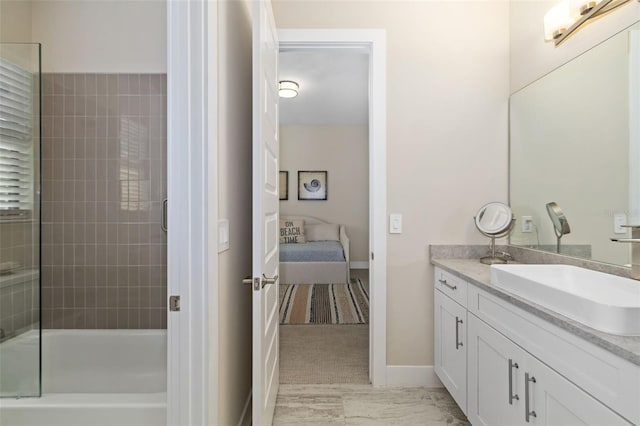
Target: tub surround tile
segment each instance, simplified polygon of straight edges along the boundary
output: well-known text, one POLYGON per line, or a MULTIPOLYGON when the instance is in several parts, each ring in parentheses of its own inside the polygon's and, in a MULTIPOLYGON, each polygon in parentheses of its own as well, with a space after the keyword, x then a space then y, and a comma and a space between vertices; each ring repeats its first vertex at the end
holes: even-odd
POLYGON ((142 299, 140 288, 152 288, 154 294, 166 291, 166 234, 160 231, 159 205, 166 194, 166 90, 166 78, 160 75, 145 74, 43 73, 43 137, 42 141, 43 169, 43 228, 47 230, 43 242, 43 294, 51 294, 51 289, 64 288, 65 292, 47 302, 47 311, 43 318, 43 328, 71 327, 88 328, 166 328, 165 297, 142 299))

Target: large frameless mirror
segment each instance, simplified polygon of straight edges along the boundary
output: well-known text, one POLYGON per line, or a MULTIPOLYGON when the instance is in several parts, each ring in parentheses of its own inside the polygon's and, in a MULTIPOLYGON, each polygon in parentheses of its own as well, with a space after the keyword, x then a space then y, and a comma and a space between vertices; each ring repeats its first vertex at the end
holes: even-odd
POLYGON ((626 238, 629 231, 623 224, 640 224, 640 109, 640 23, 635 24, 512 95, 510 101, 510 204, 519 224, 509 238, 511 245, 558 252, 558 240, 562 239, 561 253, 625 266, 630 263, 629 246, 612 242, 611 237, 626 238), (563 216, 571 219, 571 227, 560 222, 554 208, 549 213, 546 206, 551 203, 561 207, 563 216))

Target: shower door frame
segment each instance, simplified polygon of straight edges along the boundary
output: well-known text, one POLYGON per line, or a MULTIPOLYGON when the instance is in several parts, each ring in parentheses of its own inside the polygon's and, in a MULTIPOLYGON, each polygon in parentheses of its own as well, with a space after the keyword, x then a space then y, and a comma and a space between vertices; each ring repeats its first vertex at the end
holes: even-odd
POLYGON ((167 330, 168 339, 167 392, 167 425, 202 425, 216 423, 218 410, 218 317, 218 259, 217 244, 210 243, 218 241, 217 228, 218 215, 217 188, 217 2, 185 1, 167 1, 167 183, 168 199, 167 286, 168 296, 176 295, 180 297, 180 311, 168 311, 167 330))

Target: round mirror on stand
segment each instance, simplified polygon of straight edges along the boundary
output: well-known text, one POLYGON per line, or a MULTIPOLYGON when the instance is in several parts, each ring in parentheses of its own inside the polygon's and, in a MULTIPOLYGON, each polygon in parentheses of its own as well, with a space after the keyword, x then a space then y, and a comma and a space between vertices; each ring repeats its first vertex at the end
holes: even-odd
POLYGON ((474 218, 475 224, 478 230, 484 235, 490 238, 490 250, 487 256, 481 257, 480 262, 484 264, 503 264, 513 258, 506 252, 496 253, 495 244, 495 239, 504 237, 508 235, 514 227, 516 219, 508 205, 498 202, 491 202, 481 207, 478 211, 474 218))

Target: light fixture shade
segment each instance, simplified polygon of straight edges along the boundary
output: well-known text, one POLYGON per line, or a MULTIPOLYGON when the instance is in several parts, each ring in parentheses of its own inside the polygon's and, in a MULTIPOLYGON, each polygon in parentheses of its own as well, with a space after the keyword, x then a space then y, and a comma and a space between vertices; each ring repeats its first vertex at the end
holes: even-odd
POLYGON ((292 98, 298 95, 299 86, 296 82, 288 80, 284 80, 279 82, 279 96, 283 98, 292 98))
POLYGON ((544 15, 545 41, 552 41, 568 29, 576 21, 579 16, 579 7, 576 8, 576 0, 563 0, 552 8, 544 15), (578 14, 576 17, 576 11, 578 14))

